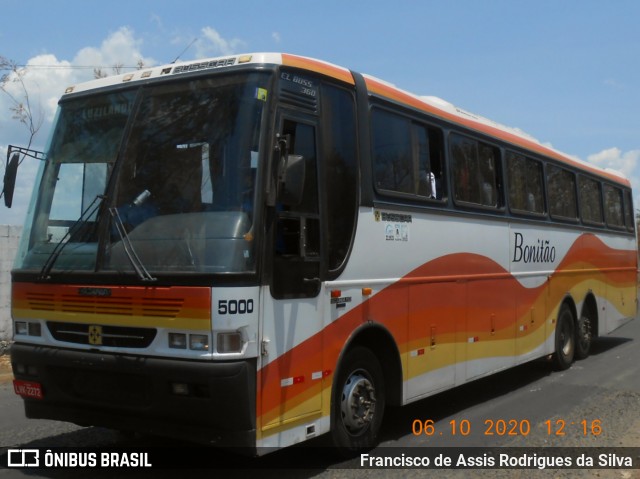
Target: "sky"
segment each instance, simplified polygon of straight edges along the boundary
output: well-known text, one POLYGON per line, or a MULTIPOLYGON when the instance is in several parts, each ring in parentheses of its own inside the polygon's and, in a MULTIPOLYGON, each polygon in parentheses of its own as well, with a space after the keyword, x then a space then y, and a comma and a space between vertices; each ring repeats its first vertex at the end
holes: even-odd
MULTIPOLYGON (((313 57, 378 77, 412 93, 440 97, 464 109, 524 131, 551 147, 599 166, 623 172, 632 181, 636 208, 640 207, 640 4, 637 0, 414 0, 332 0, 312 1, 188 0, 111 0, 104 2, 81 0, 0 0, 0 55, 19 64, 35 118, 42 123, 31 146, 44 149, 59 98, 67 87, 92 78, 94 67, 112 75, 114 64, 134 68, 141 60, 147 67, 166 63, 247 52, 278 51, 313 57)), ((39 161, 27 158, 20 167, 12 209, 0 205, 0 224, 23 224, 39 161)), ((0 179, 4 174, 7 145, 24 145, 29 141, 29 129, 13 117, 11 96, 0 90, 0 179)), ((24 101, 20 83, 10 76, 5 88, 16 100, 24 101)))

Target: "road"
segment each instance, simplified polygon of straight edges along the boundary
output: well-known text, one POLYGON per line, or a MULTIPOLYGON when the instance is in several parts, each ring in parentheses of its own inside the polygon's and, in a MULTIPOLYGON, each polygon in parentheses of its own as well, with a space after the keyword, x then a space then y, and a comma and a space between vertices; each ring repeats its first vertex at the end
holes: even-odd
MULTIPOLYGON (((380 446, 369 454, 382 455, 387 447, 399 452, 418 447, 578 447, 640 447, 640 320, 635 320, 596 342, 589 358, 576 362, 568 371, 554 372, 546 361, 539 360, 400 408, 389 409, 385 415, 380 446)), ((7 377, 2 381, 0 377, 0 445, 7 447, 134 447, 139 446, 190 447, 163 439, 128 437, 100 428, 81 428, 67 423, 24 419, 21 399, 16 396, 7 377)), ((423 470, 364 470, 359 468, 359 459, 344 461, 330 454, 320 455, 316 447, 322 441, 279 451, 260 459, 243 458, 215 450, 207 453, 212 469, 228 469, 226 477, 246 477, 248 469, 259 469, 261 477, 332 478, 363 477, 422 477, 431 473, 423 470), (278 470, 279 465, 304 462, 305 458, 314 461, 315 468, 278 470)), ((31 470, 1 469, 0 479, 21 477, 66 478, 87 477, 85 469, 31 470)), ((552 477, 640 478, 640 470, 556 470, 552 477)), ((548 477, 549 471, 514 470, 473 470, 473 477, 548 477)), ((118 477, 149 477, 175 477, 176 471, 119 470, 118 477)), ((468 477, 470 471, 440 470, 437 477, 468 477)), ((114 470, 92 470, 91 477, 112 477, 114 470)))

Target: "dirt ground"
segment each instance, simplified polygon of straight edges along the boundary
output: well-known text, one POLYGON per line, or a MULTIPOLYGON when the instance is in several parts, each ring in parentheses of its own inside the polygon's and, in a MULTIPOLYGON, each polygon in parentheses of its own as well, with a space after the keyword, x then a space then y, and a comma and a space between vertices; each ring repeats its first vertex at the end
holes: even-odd
POLYGON ((0 381, 7 380, 12 378, 12 374, 10 362, 10 358, 9 354, 0 355, 0 381), (6 378, 5 376, 11 376, 6 378))

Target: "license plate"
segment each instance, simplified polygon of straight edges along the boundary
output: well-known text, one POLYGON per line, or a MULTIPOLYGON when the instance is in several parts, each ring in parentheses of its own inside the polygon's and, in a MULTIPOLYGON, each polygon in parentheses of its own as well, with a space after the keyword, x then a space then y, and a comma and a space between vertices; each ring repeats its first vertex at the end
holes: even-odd
POLYGON ((13 382, 15 394, 22 396, 20 397, 26 398, 43 399, 42 385, 39 383, 28 381, 18 380, 14 380, 13 382))

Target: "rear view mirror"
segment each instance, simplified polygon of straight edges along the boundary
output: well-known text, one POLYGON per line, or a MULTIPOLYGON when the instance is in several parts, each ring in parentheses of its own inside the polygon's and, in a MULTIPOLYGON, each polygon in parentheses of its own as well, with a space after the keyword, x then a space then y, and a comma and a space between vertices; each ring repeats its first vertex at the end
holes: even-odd
POLYGON ((279 199, 282 204, 290 206, 299 205, 302 201, 304 190, 306 169, 305 166, 305 158, 300 155, 288 155, 281 177, 281 187, 279 193, 279 199))
POLYGON ((17 175, 17 171, 19 163, 19 157, 18 153, 14 153, 10 160, 8 161, 5 172, 4 177, 3 193, 4 197, 4 202, 6 207, 11 208, 16 180, 17 175))

